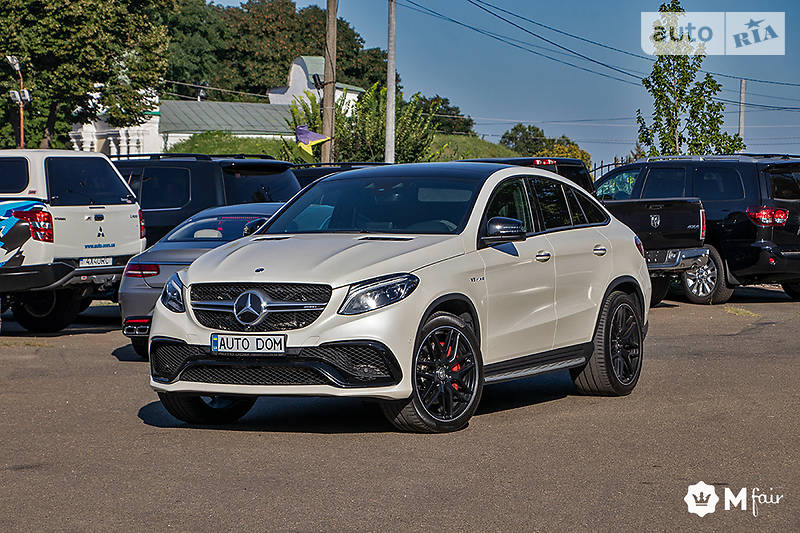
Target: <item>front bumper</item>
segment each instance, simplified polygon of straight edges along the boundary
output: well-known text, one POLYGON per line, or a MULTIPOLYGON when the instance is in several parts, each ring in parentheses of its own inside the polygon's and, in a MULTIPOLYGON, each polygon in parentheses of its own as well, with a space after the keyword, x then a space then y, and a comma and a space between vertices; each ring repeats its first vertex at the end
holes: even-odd
POLYGON ((347 287, 334 289, 324 312, 307 327, 292 330, 258 333, 267 335, 278 334, 286 336, 286 353, 282 355, 236 354, 225 355, 210 352, 211 333, 237 333, 204 327, 197 322, 190 307, 185 313, 175 313, 166 309, 160 301, 156 302, 150 337, 151 369, 150 386, 157 391, 242 395, 354 396, 387 399, 409 398, 412 391, 410 372, 416 334, 424 308, 416 292, 400 302, 359 315, 347 316, 336 314, 347 294, 347 287), (374 346, 389 372, 378 372, 370 379, 376 365, 367 361, 354 362, 353 358, 324 352, 334 346, 374 346), (166 369, 160 346, 182 346, 192 353, 172 355, 166 369), (253 378, 252 371, 263 376, 253 378))
POLYGON ((0 268, 0 293, 20 292, 30 290, 50 290, 76 284, 86 284, 105 285, 119 281, 126 265, 132 255, 114 257, 112 266, 82 268, 78 266, 78 261, 73 259, 59 259, 47 264, 0 268))
POLYGON ((694 248, 692 249, 656 250, 647 251, 646 256, 649 273, 677 273, 704 266, 708 260, 709 251, 705 248, 694 248))

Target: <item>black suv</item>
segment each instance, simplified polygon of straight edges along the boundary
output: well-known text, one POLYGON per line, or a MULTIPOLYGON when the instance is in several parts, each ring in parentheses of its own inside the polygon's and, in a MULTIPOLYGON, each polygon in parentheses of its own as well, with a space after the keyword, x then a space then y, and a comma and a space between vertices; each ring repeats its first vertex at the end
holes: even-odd
POLYGON ((481 162, 486 162, 519 166, 528 167, 539 168, 553 172, 570 180, 578 185, 591 194, 594 193, 594 187, 593 180, 585 165, 582 160, 573 158, 557 157, 513 157, 509 158, 487 158, 467 159, 462 161, 481 162))
POLYGON ((153 244, 184 220, 206 208, 227 205, 257 202, 285 202, 301 189, 291 169, 291 163, 270 159, 266 155, 255 158, 243 155, 225 156, 213 156, 202 154, 177 154, 147 154, 114 157, 113 162, 136 195, 143 211, 146 228, 147 246, 153 244))
POLYGON ((615 169, 596 181, 597 196, 602 199, 651 199, 699 196, 705 209, 707 222, 706 246, 709 250, 708 265, 685 272, 682 279, 687 298, 696 303, 724 303, 730 298, 735 286, 762 283, 781 283, 786 293, 794 299, 800 299, 800 156, 765 154, 739 154, 723 156, 683 156, 648 158, 615 169))
POLYGON ((343 171, 374 166, 386 165, 390 163, 376 162, 335 162, 333 163, 319 163, 299 164, 293 165, 292 170, 301 186, 304 187, 325 176, 343 171))

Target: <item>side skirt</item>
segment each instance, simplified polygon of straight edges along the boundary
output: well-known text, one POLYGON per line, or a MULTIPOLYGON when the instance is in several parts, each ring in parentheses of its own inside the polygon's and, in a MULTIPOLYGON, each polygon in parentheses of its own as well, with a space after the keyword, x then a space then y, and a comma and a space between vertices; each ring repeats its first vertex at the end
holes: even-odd
POLYGON ((484 369, 484 380, 487 384, 507 381, 553 371, 580 366, 587 362, 593 351, 593 342, 588 342, 577 345, 558 349, 486 365, 484 369))

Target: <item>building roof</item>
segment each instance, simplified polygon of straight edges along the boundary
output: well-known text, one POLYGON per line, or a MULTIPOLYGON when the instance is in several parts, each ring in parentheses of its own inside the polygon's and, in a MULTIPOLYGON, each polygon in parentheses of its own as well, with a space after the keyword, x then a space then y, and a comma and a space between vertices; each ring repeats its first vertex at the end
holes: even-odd
MULTIPOLYGON (((324 79, 324 74, 325 62, 323 56, 299 56, 295 61, 301 61, 304 65, 304 69, 307 79, 307 84, 310 86, 314 86, 313 75, 318 74, 320 79, 324 79)), ((363 88, 353 85, 337 82, 335 86, 336 88, 346 90, 350 92, 366 92, 363 88)))
POLYGON ((290 105, 231 102, 189 101, 161 100, 160 107, 159 133, 194 133, 208 131, 226 131, 236 134, 259 134, 294 135, 294 132, 286 121, 291 119, 290 105))

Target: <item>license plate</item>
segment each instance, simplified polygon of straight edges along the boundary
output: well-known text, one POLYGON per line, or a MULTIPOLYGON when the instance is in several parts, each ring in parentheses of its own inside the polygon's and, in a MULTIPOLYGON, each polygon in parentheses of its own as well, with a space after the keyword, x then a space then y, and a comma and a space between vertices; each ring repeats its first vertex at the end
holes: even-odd
POLYGON ((212 352, 225 353, 229 353, 233 352, 242 353, 260 353, 279 354, 285 352, 286 335, 232 335, 215 333, 211 335, 210 343, 212 352))
POLYGON ((79 261, 79 267, 87 267, 108 266, 112 266, 113 262, 111 257, 92 257, 90 258, 81 258, 79 261))

